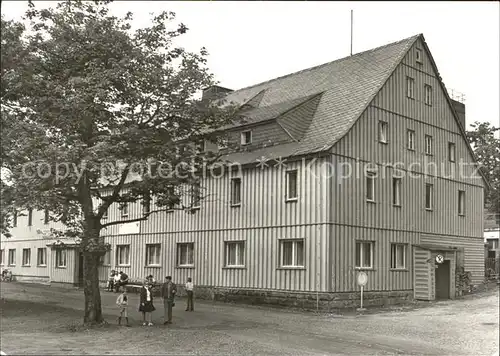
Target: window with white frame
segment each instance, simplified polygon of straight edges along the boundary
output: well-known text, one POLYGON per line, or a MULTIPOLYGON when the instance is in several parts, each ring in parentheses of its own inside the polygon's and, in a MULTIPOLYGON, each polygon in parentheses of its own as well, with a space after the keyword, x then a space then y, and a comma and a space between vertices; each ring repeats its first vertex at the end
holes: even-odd
POLYGON ((178 243, 177 246, 177 266, 181 267, 184 266, 193 266, 194 264, 194 243, 178 243))
POLYGON ((458 193, 458 214, 461 215, 465 215, 465 191, 459 190, 458 193))
POLYGON ((11 266, 15 266, 16 264, 16 249, 9 249, 8 252, 8 265, 11 266))
POLYGON ((236 177, 231 179, 231 199, 230 204, 233 206, 237 206, 241 204, 241 179, 240 177, 236 177))
POLYGON ((401 188, 402 182, 401 178, 393 178, 393 205, 396 206, 401 206, 401 188))
POLYGON ((45 248, 38 248, 37 251, 37 266, 46 266, 47 262, 47 249, 45 248))
POLYGON ((146 247, 146 265, 149 266, 159 266, 160 264, 161 244, 147 244, 146 247))
POLYGON ((0 251, 0 265, 2 265, 3 266, 5 262, 5 251, 6 250, 2 249, 0 251))
POLYGON ((379 127, 378 125, 379 131, 379 142, 383 143, 387 143, 388 141, 388 123, 384 121, 379 121, 379 127))
POLYGON ((357 241, 356 244, 356 268, 373 268, 373 242, 367 242, 357 241))
POLYGON ((414 78, 407 76, 406 79, 407 89, 406 93, 408 98, 414 99, 414 90, 415 82, 414 78))
POLYGON ((252 131, 250 130, 246 130, 248 131, 241 132, 241 145, 247 145, 251 144, 252 140, 252 131))
POLYGON ((304 267, 304 239, 284 239, 279 241, 280 261, 280 267, 304 267))
POLYGON ((105 254, 100 258, 101 265, 106 266, 110 266, 111 264, 111 250, 107 250, 105 254))
POLYGON ((130 245, 117 245, 116 250, 116 262, 118 266, 126 266, 130 265, 130 245))
POLYGON ((121 217, 128 217, 129 213, 129 204, 127 203, 122 203, 121 206, 121 217))
POLYGON ((286 200, 289 201, 293 201, 298 199, 298 171, 296 170, 291 170, 286 172, 286 200))
POLYGON ((456 158, 456 148, 455 143, 451 142, 449 142, 448 145, 448 158, 450 162, 455 162, 456 158))
POLYGON ((407 132, 407 149, 410 150, 415 150, 415 131, 410 129, 408 129, 407 132))
POLYGON ((428 210, 432 210, 433 206, 433 185, 429 183, 426 183, 425 188, 425 208, 428 210))
POLYGON ((66 250, 64 249, 56 249, 56 265, 54 266, 61 268, 66 267, 66 250))
POLYGON ((225 244, 225 267, 243 267, 245 264, 245 241, 226 241, 225 244))
POLYGON ((391 244, 391 268, 394 269, 406 269, 406 258, 407 248, 406 244, 391 244))
POLYGON ((428 155, 432 155, 433 149, 433 140, 432 136, 428 135, 425 135, 425 154, 428 155))
POLYGON ((374 202, 375 200, 375 182, 376 174, 373 172, 367 172, 366 179, 366 197, 367 201, 374 202))
POLYGON ((31 249, 29 248, 22 250, 22 265, 25 266, 30 266, 31 264, 31 249))
POLYGON ((425 96, 424 97, 424 101, 426 105, 432 106, 432 97, 433 93, 432 86, 425 84, 424 87, 424 92, 425 96))

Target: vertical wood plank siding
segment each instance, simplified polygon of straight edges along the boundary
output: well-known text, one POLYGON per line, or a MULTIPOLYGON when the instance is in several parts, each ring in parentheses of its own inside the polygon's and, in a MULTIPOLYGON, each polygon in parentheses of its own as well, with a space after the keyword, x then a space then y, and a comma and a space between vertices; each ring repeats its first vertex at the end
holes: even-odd
MULTIPOLYGON (((339 226, 332 231, 333 251, 333 267, 335 290, 342 291, 356 288, 354 267, 355 249, 355 240, 375 240, 374 271, 367 271, 369 278, 367 290, 412 289, 412 273, 390 271, 390 242, 413 244, 426 243, 463 248, 465 252, 465 268, 473 274, 473 280, 479 282, 483 275, 483 180, 474 172, 473 161, 436 76, 425 51, 422 66, 416 64, 412 48, 367 109, 345 137, 338 142, 332 151, 332 161, 338 173, 332 191, 333 201, 340 205, 332 211, 332 223, 339 226), (366 202, 366 191, 365 168, 376 169, 377 175, 375 182, 375 203, 366 202), (392 177, 396 174, 402 178, 401 193, 401 207, 393 206, 392 177), (434 187, 433 210, 428 212, 425 208, 425 183, 432 183, 434 187), (380 143, 378 137, 378 120, 388 122, 387 144, 380 143), (406 75, 415 78, 415 100, 406 97, 406 75), (465 216, 458 216, 458 190, 466 191, 465 216), (433 156, 425 155, 424 135, 433 135, 433 156), (424 83, 433 87, 432 106, 424 104, 424 83), (415 130, 415 151, 407 150, 407 129, 415 130), (456 163, 448 161, 448 141, 456 144, 456 163), (342 174, 347 175, 348 166, 353 170, 353 176, 342 180, 342 174), (438 169, 426 171, 425 167, 432 163, 436 164, 438 169), (465 162, 462 175, 459 170, 461 159, 465 162), (419 237, 426 234, 436 237, 432 239, 419 237)), ((408 263, 412 257, 410 247, 407 251, 408 263)), ((419 42, 414 46, 423 49, 423 44, 419 42)))
MULTIPOLYGON (((197 285, 258 289, 260 288, 305 291, 309 290, 328 291, 330 270, 328 266, 330 245, 328 221, 329 217, 329 171, 328 159, 290 161, 284 170, 271 166, 264 169, 245 169, 241 171, 242 185, 241 207, 230 207, 230 174, 226 173, 218 179, 206 177, 201 185, 210 196, 201 203, 201 208, 193 214, 178 211, 154 214, 145 222, 141 222, 139 235, 119 235, 119 226, 111 226, 106 232, 106 240, 112 244, 111 266, 115 268, 116 246, 122 244, 130 245, 130 266, 116 266, 117 269, 125 271, 132 278, 142 278, 151 272, 158 280, 171 274, 177 282, 183 282, 189 275, 197 285), (279 269, 279 238, 303 238, 305 242, 305 260, 303 269, 279 269), (224 241, 245 240, 245 269, 224 268, 225 252, 224 241), (176 243, 194 242, 194 268, 176 268, 176 243), (285 180, 286 170, 298 169, 298 191, 299 197, 297 202, 285 202, 285 180), (157 243, 162 245, 161 267, 150 268, 145 266, 146 244, 157 243)), ((137 202, 129 207, 130 218, 139 217, 143 207, 137 202)), ((105 280, 110 267, 102 267, 101 278, 105 280)), ((118 217, 116 212, 110 212, 110 220, 118 217)))

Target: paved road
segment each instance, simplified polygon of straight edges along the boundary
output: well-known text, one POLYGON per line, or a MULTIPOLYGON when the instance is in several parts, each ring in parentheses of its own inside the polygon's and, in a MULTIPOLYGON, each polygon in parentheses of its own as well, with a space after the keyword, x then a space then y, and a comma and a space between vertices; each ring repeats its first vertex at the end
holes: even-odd
MULTIPOLYGON (((380 355, 393 354, 416 355, 493 355, 498 348, 499 317, 498 304, 498 293, 492 292, 483 296, 454 301, 439 302, 429 307, 414 310, 396 311, 359 316, 319 315, 245 306, 196 301, 194 313, 184 312, 184 300, 178 300, 174 309, 174 323, 165 335, 173 352, 197 354, 322 355, 380 355)), ((83 309, 83 295, 81 291, 62 289, 46 286, 11 283, 2 283, 1 294, 7 301, 1 308, 8 309, 9 301, 20 300, 77 310, 83 309)), ((116 293, 102 292, 104 311, 110 323, 116 313, 115 303, 116 293)), ((104 352, 105 341, 96 340, 89 336, 89 345, 83 351, 91 353, 104 352)), ((137 295, 131 295, 129 314, 134 324, 139 325, 140 315, 135 311, 138 300, 137 295)), ((5 352, 9 346, 14 347, 14 341, 9 339, 9 330, 2 326, 2 347, 5 352)), ((158 303, 154 321, 160 325, 163 312, 162 306, 158 303)), ((43 329, 39 331, 26 330, 24 336, 31 334, 33 338, 41 337, 43 329)), ((20 350, 18 345, 14 352, 36 353, 36 346, 20 350)), ((145 332, 141 325, 126 330, 136 334, 145 332)), ((151 343, 151 349, 145 353, 166 353, 165 349, 155 349, 151 343)), ((166 332, 163 326, 155 325, 159 333, 166 332)), ((10 334, 11 338, 19 338, 19 334, 10 334)))

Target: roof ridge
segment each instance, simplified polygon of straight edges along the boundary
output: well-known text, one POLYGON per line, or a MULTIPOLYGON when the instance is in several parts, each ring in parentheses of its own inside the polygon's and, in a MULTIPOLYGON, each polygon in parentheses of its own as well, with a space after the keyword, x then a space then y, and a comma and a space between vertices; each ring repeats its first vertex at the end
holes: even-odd
POLYGON ((277 77, 252 85, 235 90, 228 94, 232 94, 240 91, 245 90, 278 80, 284 79, 284 78, 302 73, 316 69, 338 62, 354 57, 362 55, 371 52, 375 51, 394 45, 417 38, 423 34, 418 34, 398 41, 393 42, 361 52, 348 56, 344 57, 328 62, 315 66, 304 69, 281 76, 277 77))

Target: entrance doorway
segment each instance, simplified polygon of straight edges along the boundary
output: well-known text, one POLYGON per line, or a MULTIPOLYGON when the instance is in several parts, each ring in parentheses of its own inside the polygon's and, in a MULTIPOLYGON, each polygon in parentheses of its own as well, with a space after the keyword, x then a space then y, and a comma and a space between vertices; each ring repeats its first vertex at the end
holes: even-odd
POLYGON ((445 260, 440 264, 436 264, 435 276, 436 299, 450 299, 450 260, 445 260))
POLYGON ((79 287, 83 287, 84 277, 84 272, 83 270, 84 266, 84 262, 83 253, 81 252, 79 253, 78 266, 78 280, 77 282, 79 287))

